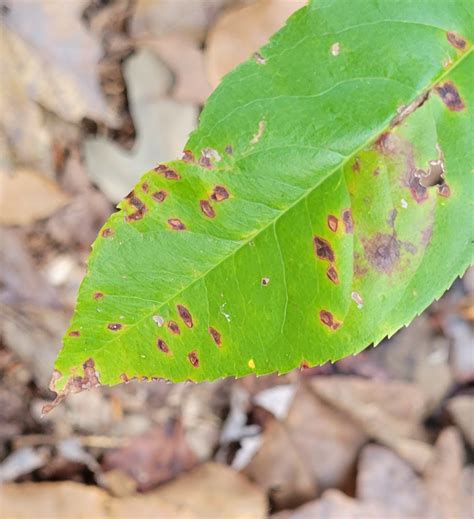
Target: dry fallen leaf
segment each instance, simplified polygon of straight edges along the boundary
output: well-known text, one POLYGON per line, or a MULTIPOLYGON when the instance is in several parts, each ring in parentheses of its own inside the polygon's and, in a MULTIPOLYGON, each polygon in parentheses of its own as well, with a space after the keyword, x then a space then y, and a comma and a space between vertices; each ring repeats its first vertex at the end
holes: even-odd
POLYGON ((456 425, 460 428, 471 448, 474 448, 474 397, 470 395, 459 395, 449 400, 447 407, 456 425))
POLYGON ((27 225, 51 215, 66 205, 69 201, 70 197, 60 190, 56 183, 33 171, 24 169, 18 170, 12 175, 0 172, 0 224, 5 225, 27 225))
POLYGON ((249 57, 263 45, 267 42, 271 35, 281 27, 292 13, 307 4, 306 0, 261 0, 246 6, 235 8, 223 13, 212 27, 208 34, 206 48, 206 59, 208 76, 210 84, 214 88, 218 85, 223 76, 249 57))

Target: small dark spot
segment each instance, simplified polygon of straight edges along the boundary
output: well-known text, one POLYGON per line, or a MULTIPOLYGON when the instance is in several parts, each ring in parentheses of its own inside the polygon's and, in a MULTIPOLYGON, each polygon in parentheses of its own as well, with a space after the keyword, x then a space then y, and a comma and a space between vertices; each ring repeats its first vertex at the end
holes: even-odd
POLYGON ((363 244, 366 256, 369 262, 377 271, 388 275, 393 272, 400 258, 400 244, 394 235, 385 234, 381 233, 377 233, 371 240, 363 240, 363 244))
POLYGON ((190 362, 194 368, 198 368, 199 366, 199 359, 196 351, 193 351, 188 354, 188 358, 190 362))
POLYGON ((176 335, 178 335, 180 334, 180 330, 179 326, 175 321, 171 320, 170 319, 167 326, 170 332, 176 335))
POLYGON ((461 98, 457 89, 452 81, 448 81, 434 88, 445 105, 452 111, 462 111, 465 107, 463 100, 461 98))
POLYGON ((107 326, 108 329, 112 331, 117 331, 121 329, 122 328, 122 324, 118 323, 109 323, 107 326))
POLYGON ((344 224, 345 230, 347 234, 353 233, 354 227, 354 225, 352 216, 352 212, 351 208, 343 211, 342 218, 344 224))
POLYGON ((95 292, 93 295, 93 299, 95 300, 99 300, 103 298, 104 296, 105 295, 101 292, 95 292))
POLYGON ((444 182, 438 185, 437 186, 438 194, 443 197, 448 197, 451 195, 451 191, 450 188, 447 183, 444 182))
POLYGON ((334 262, 335 256, 332 248, 328 241, 318 236, 313 237, 315 252, 318 258, 332 262, 334 262))
POLYGON ((210 169, 212 168, 212 164, 210 158, 206 156, 201 156, 199 160, 199 164, 203 167, 210 169))
POLYGON ((261 279, 261 282, 262 286, 268 286, 270 282, 270 278, 266 277, 265 277, 261 279))
POLYGON ((398 214, 396 207, 389 212, 388 220, 387 218, 387 224, 391 227, 393 228, 398 214))
POLYGON ((106 238, 111 236, 115 233, 114 232, 111 228, 104 228, 101 233, 102 237, 106 238))
POLYGON ((336 284, 339 284, 339 279, 338 274, 334 266, 330 266, 327 270, 327 273, 326 273, 329 280, 336 284))
POLYGON ((201 152, 201 156, 199 160, 199 164, 204 167, 209 169, 213 168, 213 162, 220 162, 221 158, 220 154, 215 149, 211 148, 204 148, 201 152))
POLYGON ((410 170, 408 177, 407 184, 410 190, 412 197, 418 204, 422 203, 427 200, 429 195, 426 187, 422 185, 420 180, 423 176, 427 176, 423 170, 410 170))
POLYGON ((169 168, 165 165, 161 164, 154 168, 154 171, 163 176, 167 179, 172 180, 178 180, 181 178, 179 174, 174 170, 170 168, 169 168))
POLYGON ((311 366, 310 365, 307 361, 302 361, 300 365, 300 370, 302 371, 308 369, 310 369, 311 366))
POLYGON ((328 215, 327 219, 327 223, 330 230, 334 232, 336 232, 338 228, 338 219, 336 216, 332 215, 328 215))
POLYGON ((463 37, 458 34, 454 32, 447 32, 446 35, 449 42, 452 45, 456 48, 462 50, 464 50, 466 46, 466 41, 463 37))
POLYGON ((233 153, 233 147, 231 145, 227 145, 225 148, 225 152, 230 155, 234 154, 233 153))
POLYGON ((220 202, 229 198, 229 194, 227 190, 224 186, 223 186, 218 185, 214 187, 213 192, 211 195, 211 199, 217 202, 220 202))
POLYGON ((158 338, 157 341, 157 345, 158 349, 164 353, 169 353, 169 349, 165 341, 160 338, 158 338))
POLYGON ((149 184, 145 182, 146 183, 143 183, 141 187, 143 191, 143 192, 148 193, 149 189, 149 184))
POLYGON ((262 54, 258 52, 254 52, 253 57, 258 64, 262 65, 266 64, 266 60, 262 55, 262 54))
POLYGON ((220 347, 222 343, 221 339, 221 335, 215 328, 211 327, 209 327, 208 330, 210 334, 216 345, 220 347))
POLYGON ((160 203, 164 202, 167 196, 167 192, 163 190, 161 190, 156 192, 155 192, 151 195, 154 200, 160 203))
POLYGON ((191 315, 187 308, 179 304, 178 303, 177 308, 178 312, 183 321, 188 328, 192 328, 193 326, 193 320, 191 315))
POLYGON ((124 383, 129 383, 131 379, 129 378, 127 374, 123 373, 120 376, 121 381, 124 383))
POLYGON ((68 336, 73 337, 78 337, 80 336, 80 332, 76 330, 69 332, 68 336))
POLYGON ((134 191, 131 191, 126 198, 131 205, 136 208, 136 211, 130 214, 125 216, 125 221, 135 221, 141 219, 147 211, 145 204, 135 195, 134 191))
POLYGON ((200 206, 202 213, 206 216, 210 218, 214 218, 215 216, 215 212, 213 208, 208 200, 200 200, 200 206))
POLYGON ((341 325, 341 323, 335 320, 332 313, 326 310, 321 310, 319 314, 319 315, 321 322, 330 328, 334 330, 337 330, 341 325))
POLYGON ((184 162, 193 163, 195 162, 195 160, 193 152, 190 150, 184 150, 183 152, 182 159, 184 162))
POLYGON ((186 229, 185 225, 179 219, 175 218, 171 219, 168 219, 168 223, 173 230, 182 231, 186 229))
POLYGON ((376 177, 380 175, 380 168, 375 168, 373 172, 373 176, 377 176, 376 177))
POLYGON ((356 172, 360 172, 361 166, 360 159, 357 157, 352 165, 352 171, 356 172))

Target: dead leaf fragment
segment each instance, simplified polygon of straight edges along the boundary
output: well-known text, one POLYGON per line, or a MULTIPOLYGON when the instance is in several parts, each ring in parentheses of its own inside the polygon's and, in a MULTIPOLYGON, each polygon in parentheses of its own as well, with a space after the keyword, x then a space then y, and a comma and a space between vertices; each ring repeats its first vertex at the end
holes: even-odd
POLYGON ((9 175, 4 173, 0 173, 0 225, 27 225, 51 215, 66 205, 70 200, 69 196, 60 190, 56 183, 31 170, 17 170, 14 175, 9 175))
POLYGON ((222 14, 209 32, 207 39, 206 52, 206 59, 209 82, 213 88, 217 86, 224 75, 248 58, 262 46, 267 43, 271 35, 283 26, 288 17, 295 11, 306 4, 305 0, 261 0, 246 6, 235 8, 222 14))
POLYGON ((474 397, 469 395, 460 395, 449 400, 447 407, 455 423, 461 430, 464 436, 471 447, 474 448, 474 397))

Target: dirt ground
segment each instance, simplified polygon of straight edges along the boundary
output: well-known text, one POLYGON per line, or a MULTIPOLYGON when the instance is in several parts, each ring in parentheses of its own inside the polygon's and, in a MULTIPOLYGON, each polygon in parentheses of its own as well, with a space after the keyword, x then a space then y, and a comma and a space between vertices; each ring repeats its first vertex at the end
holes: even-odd
POLYGON ((188 134, 195 128, 200 109, 223 75, 257 49, 303 1, 293 0, 1 0, 0 189, 1 260, 0 281, 0 518, 111 518, 126 517, 275 519, 426 518, 473 518, 474 380, 473 324, 474 318, 474 270, 470 271, 408 327, 376 347, 337 363, 277 376, 220 381, 208 384, 131 383, 111 388, 100 388, 72 396, 49 414, 41 417, 41 408, 55 396, 47 389, 55 357, 70 318, 91 244, 101 224, 146 169, 179 155, 188 134))

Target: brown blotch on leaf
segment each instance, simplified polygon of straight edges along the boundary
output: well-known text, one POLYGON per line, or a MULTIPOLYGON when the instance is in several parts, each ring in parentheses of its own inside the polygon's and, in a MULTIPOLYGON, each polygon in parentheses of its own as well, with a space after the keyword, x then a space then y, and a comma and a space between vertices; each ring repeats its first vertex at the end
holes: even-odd
POLYGON ((184 150, 183 152, 182 159, 184 162, 193 163, 195 162, 195 158, 193 152, 190 150, 184 150))
POLYGON ((438 196, 439 195, 443 197, 448 197, 451 195, 451 191, 449 186, 447 183, 443 182, 442 184, 437 185, 438 196))
POLYGON ((458 34, 454 32, 447 32, 446 35, 447 39, 451 45, 460 50, 464 50, 466 47, 466 41, 463 37, 458 34))
POLYGON ((80 332, 76 330, 69 332, 68 336, 73 337, 78 337, 80 336, 80 332))
POLYGON ((326 310, 321 310, 319 314, 320 319, 322 323, 333 330, 337 330, 341 325, 340 321, 335 320, 332 313, 326 310))
POLYGON ((171 218, 173 219, 168 219, 168 223, 172 229, 178 231, 182 231, 186 229, 186 228, 182 221, 176 218, 171 218))
POLYGON ((342 218, 344 224, 345 232, 348 234, 353 233, 354 227, 351 208, 343 211, 342 218))
POLYGON ((221 335, 215 328, 211 327, 209 327, 208 330, 212 338, 217 346, 220 347, 222 343, 221 339, 221 335))
POLYGON ((121 329, 122 329, 122 324, 118 323, 109 323, 107 326, 108 329, 112 331, 117 331, 121 329))
POLYGON ((357 157, 353 163, 352 166, 352 171, 356 172, 360 172, 361 166, 361 162, 359 158, 357 157))
POLYGON ((465 107, 464 103, 457 89, 452 81, 448 81, 435 87, 435 90, 449 110, 454 111, 462 111, 465 107))
POLYGON ((158 349, 164 353, 169 353, 169 349, 165 341, 160 338, 158 338, 157 341, 157 345, 158 349))
POLYGON ((181 178, 179 174, 174 170, 166 166, 166 165, 161 164, 154 168, 154 171, 163 176, 167 179, 172 180, 178 180, 181 178))
POLYGON ((125 216, 125 221, 135 221, 141 219, 147 211, 145 204, 135 195, 134 191, 131 191, 126 198, 131 205, 136 208, 136 211, 130 214, 125 216))
POLYGON ((329 280, 336 284, 339 284, 339 279, 338 274, 334 266, 330 266, 327 270, 327 272, 326 273, 329 280))
POLYGON ((336 232, 338 228, 338 219, 336 216, 332 215, 328 215, 327 219, 327 223, 330 230, 334 232, 336 232))
POLYGON ((114 232, 111 228, 106 228, 102 230, 101 235, 102 237, 106 238, 111 236, 115 233, 114 232))
POLYGON ((198 368, 199 366, 199 359, 196 351, 193 351, 188 354, 188 359, 194 368, 198 368))
POLYGON ((213 208, 208 200, 200 200, 200 207, 203 214, 209 218, 214 218, 215 216, 215 212, 213 208))
POLYGON ((101 292, 95 292, 93 295, 93 299, 95 300, 99 300, 103 298, 104 298, 104 294, 101 292))
POLYGON ((143 183, 141 187, 143 191, 143 192, 148 193, 149 189, 149 184, 145 182, 146 183, 143 183))
POLYGON ((411 170, 408 175, 407 184, 410 190, 413 199, 419 204, 420 204, 427 200, 429 195, 426 187, 422 185, 421 180, 422 177, 427 176, 423 170, 416 169, 418 170, 411 170))
POLYGON ((163 190, 161 190, 156 192, 155 192, 151 195, 153 199, 159 203, 163 203, 167 196, 167 192, 163 190))
POLYGON ((400 259, 400 243, 393 234, 392 235, 381 233, 377 233, 374 237, 369 240, 363 240, 363 244, 366 257, 369 262, 378 272, 389 275, 394 271, 400 259))
POLYGON ((332 262, 334 262, 335 258, 334 252, 331 246, 327 240, 318 236, 314 236, 313 240, 314 242, 315 252, 318 258, 332 262))
POLYGON ((179 326, 175 321, 171 320, 170 319, 167 326, 170 332, 176 335, 178 335, 180 334, 180 330, 179 326))
POLYGON ((217 202, 220 202, 229 198, 229 194, 227 190, 224 186, 218 185, 214 187, 213 192, 211 195, 211 199, 217 202))
POLYGON ((253 57, 256 62, 261 65, 267 64, 266 63, 266 59, 258 52, 254 52, 253 57))
POLYGON ((193 328, 193 320, 191 315, 188 309, 182 305, 178 304, 177 307, 178 312, 185 325, 189 328, 193 328))
POLYGON ((263 277, 261 280, 262 287, 263 286, 268 286, 270 283, 270 278, 266 277, 263 277))

